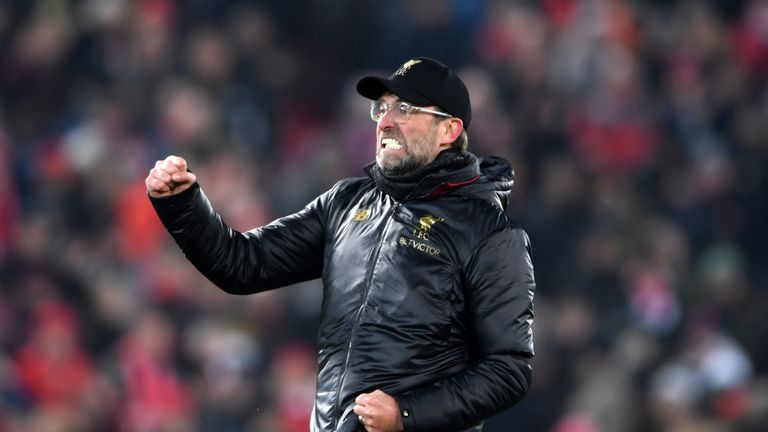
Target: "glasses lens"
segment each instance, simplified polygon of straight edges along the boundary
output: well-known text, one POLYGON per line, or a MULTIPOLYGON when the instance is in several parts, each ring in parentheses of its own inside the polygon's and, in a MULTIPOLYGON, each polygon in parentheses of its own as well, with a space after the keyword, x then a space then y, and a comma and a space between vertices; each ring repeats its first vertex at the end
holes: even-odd
POLYGON ((401 102, 396 104, 393 108, 393 113, 396 121, 400 122, 407 121, 409 118, 412 107, 404 102, 401 102))
MULTIPOLYGON (((392 112, 391 111, 392 119, 396 122, 401 123, 409 120, 413 107, 404 102, 400 102, 391 106, 392 112)), ((371 104, 370 114, 372 119, 378 123, 384 115, 385 115, 390 107, 388 104, 382 101, 373 101, 371 104)))
POLYGON ((383 117, 387 110, 387 106, 384 102, 373 101, 371 104, 370 114, 372 119, 377 122, 383 117))

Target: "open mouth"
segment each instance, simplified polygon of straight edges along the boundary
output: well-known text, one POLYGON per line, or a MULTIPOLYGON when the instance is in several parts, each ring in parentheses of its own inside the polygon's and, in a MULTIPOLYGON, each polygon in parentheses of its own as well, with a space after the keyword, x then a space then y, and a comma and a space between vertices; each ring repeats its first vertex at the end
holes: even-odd
POLYGON ((403 147, 396 139, 390 138, 383 138, 381 141, 381 147, 384 149, 402 149, 403 147))

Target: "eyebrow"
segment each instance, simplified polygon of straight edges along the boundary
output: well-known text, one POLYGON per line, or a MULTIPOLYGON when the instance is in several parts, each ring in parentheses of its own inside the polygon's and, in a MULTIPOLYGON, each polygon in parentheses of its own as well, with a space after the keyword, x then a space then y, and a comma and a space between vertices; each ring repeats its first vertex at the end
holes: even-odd
MULTIPOLYGON (((392 94, 395 98, 395 99, 393 102, 393 103, 404 102, 408 103, 396 95, 392 94)), ((377 102, 384 102, 383 96, 383 94, 381 98, 380 96, 377 100, 377 102)))

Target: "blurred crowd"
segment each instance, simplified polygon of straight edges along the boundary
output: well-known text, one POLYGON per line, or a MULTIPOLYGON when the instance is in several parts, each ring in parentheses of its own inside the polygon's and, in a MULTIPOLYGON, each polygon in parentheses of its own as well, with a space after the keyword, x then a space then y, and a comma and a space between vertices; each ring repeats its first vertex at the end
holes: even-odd
POLYGON ((374 132, 366 101, 354 92, 354 82, 366 72, 391 72, 410 56, 430 55, 457 69, 468 85, 473 103, 470 151, 507 157, 518 175, 508 214, 531 234, 537 281, 534 382, 524 402, 488 421, 485 431, 576 432, 653 431, 755 432, 768 430, 768 197, 768 1, 496 0, 305 0, 301 1, 189 0, 5 0, 0 3, 0 431, 253 432, 306 432, 314 394, 315 337, 321 291, 318 281, 245 297, 226 295, 196 273, 158 222, 146 196, 144 179, 155 161, 173 153, 185 157, 212 201, 230 225, 244 231, 299 209, 342 177, 363 175, 360 167, 373 160, 374 132))

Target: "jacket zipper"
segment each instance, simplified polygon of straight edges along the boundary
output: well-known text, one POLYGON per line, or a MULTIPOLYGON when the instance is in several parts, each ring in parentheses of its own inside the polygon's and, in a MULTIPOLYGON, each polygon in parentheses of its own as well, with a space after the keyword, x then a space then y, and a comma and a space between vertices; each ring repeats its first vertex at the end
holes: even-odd
MULTIPOLYGON (((342 412, 341 408, 339 404, 341 400, 340 396, 340 392, 345 380, 348 368, 353 343, 362 315, 364 309, 367 304, 369 291, 373 276, 375 263, 378 259, 383 243, 392 220, 395 213, 400 204, 399 202, 395 202, 389 212, 386 223, 377 243, 376 248, 369 261, 365 279, 363 298, 362 302, 355 316, 355 322, 350 334, 347 353, 341 377, 338 384, 335 397, 336 397, 335 408, 337 415, 342 412)), ((334 430, 338 426, 338 422, 342 419, 336 416, 334 430)))

